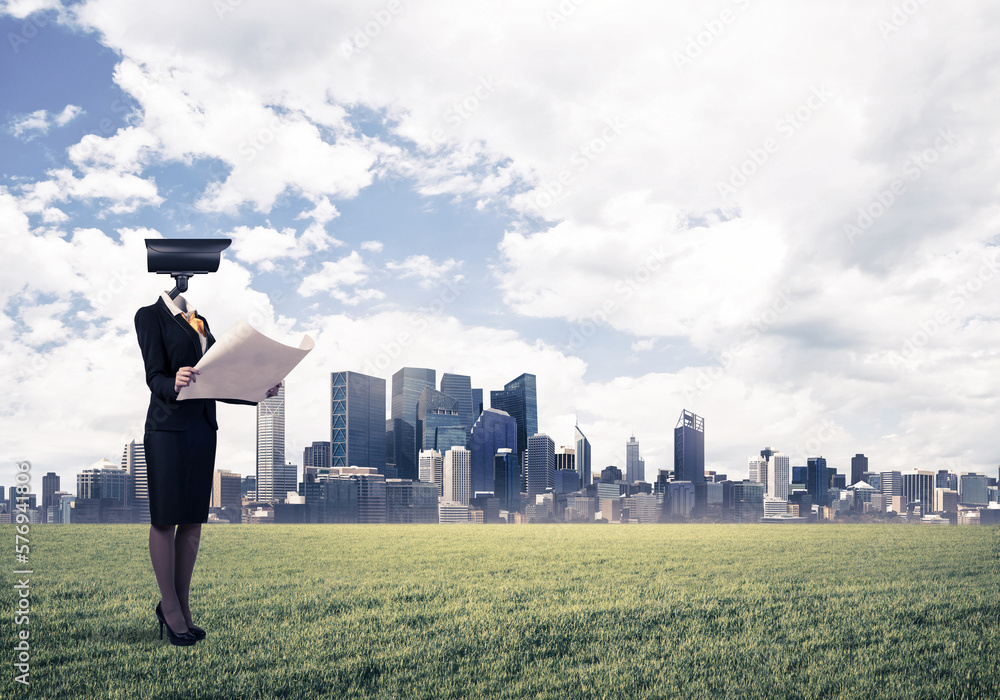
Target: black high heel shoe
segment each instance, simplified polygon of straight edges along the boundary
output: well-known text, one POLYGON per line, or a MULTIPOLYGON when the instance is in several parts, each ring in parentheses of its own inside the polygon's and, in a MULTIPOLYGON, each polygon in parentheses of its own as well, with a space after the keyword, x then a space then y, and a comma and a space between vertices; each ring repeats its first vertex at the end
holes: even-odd
MULTIPOLYGON (((188 628, 188 630, 197 642, 198 641, 205 639, 207 635, 204 629, 192 624, 188 628)), ((161 608, 161 603, 158 603, 156 609, 156 614, 158 619, 165 624, 165 619, 163 616, 161 608)))
POLYGON ((187 646, 194 645, 199 639, 194 636, 190 630, 182 633, 175 633, 166 622, 162 612, 160 602, 156 607, 155 612, 160 624, 160 639, 162 640, 163 632, 163 628, 166 624, 169 642, 173 645, 182 646, 187 646))

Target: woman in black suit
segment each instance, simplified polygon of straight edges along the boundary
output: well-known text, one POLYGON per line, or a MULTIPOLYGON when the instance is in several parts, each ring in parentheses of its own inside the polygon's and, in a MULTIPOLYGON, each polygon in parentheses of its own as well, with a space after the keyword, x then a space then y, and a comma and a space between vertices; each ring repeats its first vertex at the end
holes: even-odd
MULTIPOLYGON (((205 631, 193 624, 189 604, 189 589, 200 540, 201 523, 207 522, 213 479, 217 429, 215 399, 176 400, 180 389, 195 381, 198 373, 194 366, 215 340, 206 321, 180 295, 173 299, 163 292, 156 303, 139 309, 135 317, 135 325, 151 395, 144 428, 144 439, 151 523, 149 542, 150 555, 161 596, 156 612, 161 631, 165 623, 171 644, 188 646, 205 637, 205 631)), ((278 393, 280 384, 267 391, 268 398, 278 393)), ((223 400, 229 403, 256 404, 238 400, 223 400)))

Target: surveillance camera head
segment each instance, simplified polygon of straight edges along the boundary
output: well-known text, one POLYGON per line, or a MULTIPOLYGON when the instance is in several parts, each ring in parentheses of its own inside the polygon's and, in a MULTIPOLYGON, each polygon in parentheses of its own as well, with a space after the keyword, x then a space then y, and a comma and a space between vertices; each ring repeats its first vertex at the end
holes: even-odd
POLYGON ((147 262, 148 272, 163 274, 204 274, 218 271, 221 258, 221 252, 231 244, 231 239, 145 239, 147 251, 147 262))
POLYGON ((176 281, 176 287, 169 293, 172 298, 183 292, 187 292, 189 278, 196 274, 205 274, 218 271, 221 259, 221 252, 231 244, 231 239, 145 239, 147 251, 147 271, 153 273, 171 275, 176 281))

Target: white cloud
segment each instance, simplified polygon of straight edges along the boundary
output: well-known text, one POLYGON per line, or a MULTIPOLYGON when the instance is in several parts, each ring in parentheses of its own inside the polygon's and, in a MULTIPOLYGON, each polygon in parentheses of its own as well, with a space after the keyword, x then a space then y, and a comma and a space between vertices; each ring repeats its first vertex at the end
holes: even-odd
POLYGON ((440 261, 435 261, 425 254, 412 255, 401 261, 390 261, 386 263, 386 268, 391 271, 397 273, 400 278, 417 278, 420 287, 429 289, 446 279, 462 280, 462 275, 451 274, 456 270, 461 267, 462 263, 451 258, 440 261))
POLYGON ((369 281, 371 269, 356 251, 352 251, 350 254, 336 261, 323 262, 320 271, 306 276, 298 287, 298 293, 305 298, 326 291, 330 296, 347 305, 356 305, 362 301, 380 299, 384 297, 384 293, 378 290, 362 287, 369 281))
POLYGON ((86 171, 102 169, 120 173, 139 173, 150 162, 158 147, 157 139, 148 130, 132 127, 126 127, 117 131, 112 137, 101 137, 94 134, 86 135, 68 151, 70 159, 76 166, 86 171))
MULTIPOLYGON (((15 137, 19 137, 28 132, 44 133, 48 131, 51 125, 49 119, 47 110, 42 109, 12 120, 9 128, 11 132, 15 137)), ((29 133, 29 139, 33 135, 29 133)))
POLYGON ((83 108, 69 103, 59 114, 53 114, 44 109, 37 110, 31 113, 12 118, 9 127, 10 132, 16 137, 27 135, 28 140, 48 132, 53 126, 62 127, 83 113, 83 108))
POLYGON ((22 19, 30 16, 35 13, 51 9, 63 10, 62 4, 60 0, 5 0, 0 7, 0 11, 9 14, 15 18, 22 19))
POLYGON ((24 211, 40 213, 46 210, 51 203, 78 200, 86 201, 95 200, 113 214, 120 214, 133 212, 144 206, 156 206, 163 201, 152 178, 142 178, 134 174, 107 170, 87 169, 81 177, 76 177, 68 167, 47 172, 49 179, 29 184, 23 186, 24 211))
POLYGON ((325 250, 331 245, 341 245, 341 243, 314 224, 299 237, 294 229, 286 228, 279 232, 273 228, 259 226, 252 228, 240 226, 226 234, 233 239, 232 247, 236 257, 245 262, 255 265, 259 270, 270 271, 275 269, 275 262, 284 259, 299 260, 309 256, 320 250, 325 250))
POLYGON ((383 243, 379 241, 374 240, 372 241, 363 241, 360 245, 361 249, 364 250, 375 253, 381 253, 384 247, 383 243))
POLYGON ((64 126, 78 116, 84 113, 84 110, 79 106, 68 104, 61 113, 53 117, 53 121, 56 126, 64 126))

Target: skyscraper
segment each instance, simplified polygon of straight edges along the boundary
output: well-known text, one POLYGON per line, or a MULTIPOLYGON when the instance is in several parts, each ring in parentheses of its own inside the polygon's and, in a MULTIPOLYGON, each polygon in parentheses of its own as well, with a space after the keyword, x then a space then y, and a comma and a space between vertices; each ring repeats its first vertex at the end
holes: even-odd
POLYGON ((880 490, 883 495, 889 497, 902 495, 902 481, 901 472, 897 471, 883 471, 880 475, 880 490))
POLYGON ((459 410, 459 401, 431 387, 425 387, 418 400, 417 409, 416 433, 419 450, 436 449, 442 453, 454 446, 466 447, 467 441, 466 429, 461 425, 461 418, 459 410))
POLYGON ((968 506, 987 506, 989 503, 989 493, 988 478, 984 475, 972 473, 966 473, 959 476, 959 503, 968 506))
POLYGON ((520 456, 527 450, 529 438, 535 435, 538 430, 537 413, 537 398, 536 379, 535 375, 525 373, 507 383, 502 391, 491 391, 491 407, 505 412, 515 420, 517 427, 517 452, 520 456))
POLYGON ((473 407, 473 420, 474 422, 485 408, 484 403, 483 388, 472 388, 471 391, 473 407))
POLYGON ((704 422, 703 418, 687 410, 683 410, 674 431, 674 481, 689 481, 695 484, 705 484, 704 436, 704 422))
POLYGON ((77 499, 115 499, 121 507, 129 507, 133 505, 131 498, 132 489, 131 484, 131 478, 125 470, 117 467, 107 459, 101 459, 90 467, 77 474, 77 499))
POLYGON ((471 455, 471 490, 473 495, 480 492, 492 492, 495 487, 495 457, 498 451, 505 448, 516 449, 517 443, 517 424, 505 411, 487 407, 480 415, 472 428, 469 444, 471 455))
POLYGON ((417 439, 417 403, 424 389, 429 387, 433 389, 436 382, 436 371, 432 369, 405 367, 393 374, 391 382, 391 418, 393 422, 393 436, 392 447, 395 452, 390 462, 395 464, 399 478, 416 478, 417 470, 417 457, 419 450, 417 439))
POLYGON ((626 445, 626 480, 630 483, 634 483, 638 481, 644 481, 644 465, 640 457, 639 448, 639 444, 634 435, 632 435, 626 445))
POLYGON ((748 480, 760 483, 765 483, 762 479, 766 480, 767 468, 767 463, 764 458, 756 455, 753 455, 748 458, 748 480))
MULTIPOLYGON (((131 477, 133 506, 137 509, 136 518, 137 523, 149 523, 150 519, 147 474, 144 447, 144 443, 133 440, 124 446, 121 466, 131 477)), ((59 505, 57 502, 50 505, 59 505)))
POLYGON ((576 468, 580 476, 581 487, 585 487, 591 484, 592 480, 591 469, 591 445, 577 423, 574 430, 575 436, 575 456, 576 468))
MULTIPOLYGON (((386 463, 385 403, 385 380, 355 372, 348 371, 331 373, 331 467, 343 467, 354 466, 374 469, 382 473, 386 463)), ((414 459, 413 471, 417 468, 414 459)), ((258 491, 262 487, 258 480, 258 491)))
POLYGON ((851 479, 850 486, 864 480, 864 473, 868 471, 868 459, 864 454, 860 453, 854 456, 851 460, 851 479))
POLYGON ((310 446, 306 446, 303 451, 303 468, 330 468, 330 452, 331 446, 329 441, 314 441, 310 446))
POLYGON ((41 507, 44 512, 48 507, 59 504, 53 502, 53 497, 56 492, 60 490, 60 477, 54 472, 48 472, 42 479, 42 498, 41 507))
POLYGON ((420 452, 418 457, 419 465, 419 481, 429 483, 436 484, 438 491, 438 496, 442 496, 444 479, 443 472, 443 455, 436 450, 426 450, 420 452))
POLYGON ((281 491, 285 482, 279 476, 284 474, 285 456, 285 443, 284 408, 285 386, 282 382, 277 395, 257 403, 256 465, 257 499, 261 501, 284 499, 285 493, 281 491))
POLYGON ((456 400, 458 404, 460 423, 467 431, 470 431, 475 420, 470 376, 447 373, 443 373, 440 383, 440 392, 456 400))
POLYGON ((935 472, 918 470, 902 474, 902 493, 905 504, 920 502, 922 514, 927 514, 934 509, 935 472))
POLYGON ((554 488, 554 442, 547 434, 536 434, 529 438, 527 453, 527 492, 530 500, 538 494, 544 493, 548 488, 554 488))
POLYGON ((238 509, 241 505, 241 475, 227 470, 215 470, 213 477, 213 484, 211 502, 211 506, 215 508, 231 507, 238 509))
MULTIPOLYGON (((407 455, 408 448, 416 446, 416 426, 400 418, 391 418, 386 420, 386 461, 387 467, 391 464, 395 474, 401 478, 412 478, 408 476, 402 474, 409 471, 409 461, 407 455)), ((415 467, 415 460, 411 466, 415 467)))
POLYGON ((829 505, 828 491, 829 487, 829 477, 826 459, 822 457, 808 457, 807 462, 806 489, 812 499, 813 503, 821 507, 825 507, 829 505))
POLYGON ((520 463, 512 448, 500 448, 494 457, 495 473, 494 493, 500 502, 500 509, 510 512, 521 511, 521 484, 522 480, 520 463))
POLYGON ((555 450, 554 456, 555 460, 555 469, 557 472, 561 470, 575 470, 575 449, 568 446, 561 446, 555 450))
POLYGON ((468 506, 470 498, 470 483, 471 463, 470 452, 464 447, 456 446, 444 452, 443 465, 443 488, 442 501, 458 503, 468 506))
POLYGON ((789 493, 790 477, 790 457, 779 452, 774 452, 770 458, 768 468, 768 478, 766 495, 770 497, 787 501, 789 493))

